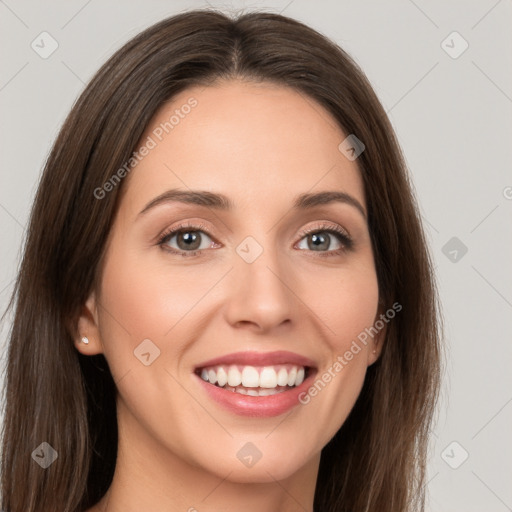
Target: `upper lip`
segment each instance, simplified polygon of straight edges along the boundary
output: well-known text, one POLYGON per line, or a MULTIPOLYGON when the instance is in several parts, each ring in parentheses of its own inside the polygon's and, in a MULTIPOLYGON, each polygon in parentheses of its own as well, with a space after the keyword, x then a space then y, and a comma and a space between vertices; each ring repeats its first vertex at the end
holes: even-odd
POLYGON ((203 362, 196 366, 197 369, 219 365, 225 365, 234 364, 256 366, 269 366, 281 364, 296 364, 294 365, 314 368, 315 364, 312 360, 304 356, 288 351, 261 352, 255 351, 245 351, 243 352, 238 352, 225 355, 203 362))

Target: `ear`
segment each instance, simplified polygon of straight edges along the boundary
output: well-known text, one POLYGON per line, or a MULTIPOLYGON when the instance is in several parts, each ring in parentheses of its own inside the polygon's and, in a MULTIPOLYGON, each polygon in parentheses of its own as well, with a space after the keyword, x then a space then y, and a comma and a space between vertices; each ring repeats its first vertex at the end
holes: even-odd
POLYGON ((372 340, 369 346, 367 364, 369 366, 375 363, 379 358, 381 354, 387 333, 387 323, 390 321, 384 313, 385 309, 379 301, 379 308, 372 327, 376 331, 372 338, 372 340))
POLYGON ((84 355, 94 355, 103 353, 103 347, 101 341, 98 317, 97 301, 95 292, 92 292, 83 306, 77 324, 77 330, 75 336, 75 345, 78 351, 84 355), (89 343, 85 343, 81 340, 85 337, 89 340, 89 343))

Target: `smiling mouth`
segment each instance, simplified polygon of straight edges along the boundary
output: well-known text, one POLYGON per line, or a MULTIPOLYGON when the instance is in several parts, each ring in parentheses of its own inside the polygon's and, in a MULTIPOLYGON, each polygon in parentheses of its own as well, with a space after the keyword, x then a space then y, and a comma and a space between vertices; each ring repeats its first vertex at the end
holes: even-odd
POLYGON ((217 387, 243 395, 254 396, 270 396, 288 391, 302 384, 303 381, 309 377, 313 369, 311 367, 292 364, 284 364, 260 366, 240 365, 230 364, 232 365, 220 365, 198 368, 195 372, 202 380, 217 387))

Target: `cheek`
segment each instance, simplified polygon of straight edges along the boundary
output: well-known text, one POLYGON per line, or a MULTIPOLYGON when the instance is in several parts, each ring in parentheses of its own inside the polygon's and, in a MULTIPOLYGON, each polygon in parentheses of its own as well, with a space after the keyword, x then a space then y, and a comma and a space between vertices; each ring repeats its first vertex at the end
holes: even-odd
MULTIPOLYGON (((296 273, 297 279, 294 290, 310 311, 309 319, 315 319, 317 330, 323 334, 313 341, 318 345, 318 354, 322 356, 322 365, 310 386, 300 398, 301 404, 297 421, 281 427, 280 447, 284 449, 290 444, 290 451, 302 441, 304 447, 311 448, 311 452, 320 451, 338 431, 354 407, 363 386, 367 368, 367 354, 371 347, 358 342, 358 336, 374 323, 378 308, 378 283, 370 252, 362 255, 358 264, 337 268, 316 268, 314 272, 308 268, 296 273), (298 438, 298 428, 305 434, 303 439, 298 438)), ((279 467, 280 463, 278 457, 281 451, 269 446, 268 451, 276 454, 275 466, 279 467)), ((299 317, 298 331, 303 326, 299 317)))
POLYGON ((156 257, 148 257, 138 252, 120 248, 120 243, 117 247, 113 247, 105 261, 100 300, 100 330, 105 354, 115 381, 130 371, 134 374, 139 374, 142 365, 134 356, 147 340, 151 340, 155 347, 149 346, 158 357, 150 367, 174 368, 178 366, 189 342, 197 334, 196 317, 207 302, 203 299, 229 268, 211 268, 205 263, 199 271, 197 266, 171 265, 156 252, 156 257))
POLYGON ((170 268, 161 258, 156 261, 149 259, 144 261, 142 257, 126 254, 121 257, 114 252, 105 265, 101 301, 111 315, 104 315, 107 324, 114 323, 113 328, 125 337, 128 332, 133 340, 148 338, 162 339, 183 318, 188 314, 218 279, 218 275, 205 272, 198 272, 191 267, 170 268))
POLYGON ((330 271, 315 272, 314 276, 311 272, 303 281, 304 290, 301 296, 322 321, 325 327, 325 332, 332 351, 343 353, 350 345, 352 341, 374 323, 378 309, 378 299, 379 293, 376 274, 371 260, 367 264, 358 268, 342 269, 336 272, 330 271))
MULTIPOLYGON (((378 309, 378 290, 377 277, 369 258, 365 264, 358 268, 353 267, 345 272, 341 270, 333 276, 333 272, 317 273, 314 280, 315 286, 309 287, 308 304, 320 317, 324 326, 325 340, 328 356, 310 388, 301 400, 308 411, 308 416, 323 424, 325 429, 322 435, 325 442, 333 436, 346 419, 358 397, 364 382, 368 363, 367 354, 372 350, 371 339, 365 332, 374 324, 378 309)), ((302 282, 306 285, 307 278, 302 282)))

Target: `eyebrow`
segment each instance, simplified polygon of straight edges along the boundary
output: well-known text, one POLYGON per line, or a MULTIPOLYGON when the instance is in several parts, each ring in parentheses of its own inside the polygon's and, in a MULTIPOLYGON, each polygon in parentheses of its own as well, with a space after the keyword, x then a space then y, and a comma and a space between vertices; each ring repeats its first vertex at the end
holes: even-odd
MULTIPOLYGON (((155 198, 148 203, 139 214, 139 216, 160 205, 172 202, 178 202, 197 205, 223 211, 230 211, 234 209, 234 204, 228 197, 223 194, 200 190, 188 190, 170 189, 155 198)), ((330 204, 338 202, 349 205, 357 209, 366 220, 366 213, 364 208, 358 200, 352 196, 342 191, 325 191, 316 193, 305 193, 298 196, 294 199, 293 205, 293 209, 298 210, 304 210, 311 209, 317 206, 330 204)))

